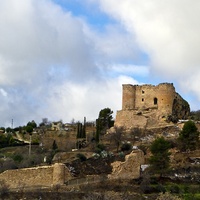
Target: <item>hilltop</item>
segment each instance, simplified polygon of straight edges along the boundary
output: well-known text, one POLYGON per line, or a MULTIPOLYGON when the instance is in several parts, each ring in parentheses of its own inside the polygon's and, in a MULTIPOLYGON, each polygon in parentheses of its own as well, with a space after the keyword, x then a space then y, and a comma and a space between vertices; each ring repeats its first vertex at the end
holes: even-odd
POLYGON ((116 199, 132 198, 143 199, 156 199, 159 192, 169 192, 173 195, 190 198, 192 192, 196 195, 195 198, 199 198, 199 190, 198 186, 200 179, 200 154, 199 137, 193 137, 199 133, 200 128, 199 117, 199 112, 190 112, 188 103, 176 92, 172 84, 165 83, 154 86, 148 85, 140 86, 124 85, 122 110, 117 112, 116 120, 114 121, 112 115, 113 111, 109 108, 102 109, 99 113, 98 119, 94 122, 86 122, 86 117, 83 124, 79 122, 65 123, 61 121, 49 123, 45 121, 38 126, 34 121, 28 122, 26 126, 17 128, 12 130, 3 130, 0 134, 3 141, 0 151, 0 161, 1 169, 0 180, 2 180, 0 187, 2 191, 10 187, 5 182, 9 183, 13 191, 12 195, 17 196, 16 190, 20 189, 22 193, 20 198, 29 197, 32 190, 36 193, 30 197, 37 199, 39 194, 43 198, 54 199, 59 197, 61 199, 69 198, 84 199, 103 199, 112 197, 116 199), (161 175, 159 171, 152 170, 150 163, 150 159, 152 156, 151 146, 158 138, 162 138, 169 146, 169 168, 163 170, 161 175), (183 143, 180 136, 184 128, 185 124, 191 124, 195 129, 189 129, 189 136, 192 135, 183 143), (188 141, 192 143, 184 149, 183 147, 188 141), (23 174, 22 183, 17 177, 23 174), (37 188, 42 189, 42 193, 37 193, 37 188), (49 191, 53 196, 46 195, 49 191), (34 181, 31 179, 34 173, 34 181), (44 173, 49 175, 44 177, 44 173))
MULTIPOLYGON (((150 155, 149 147, 155 138, 163 136, 174 145, 171 150, 171 164, 172 170, 168 172, 162 182, 163 185, 168 184, 170 179, 173 184, 179 184, 180 180, 185 185, 191 184, 195 186, 200 179, 200 177, 195 175, 200 173, 199 160, 200 150, 191 151, 186 153, 183 153, 178 150, 176 146, 176 140, 183 126, 184 122, 173 125, 143 130, 141 129, 134 129, 130 132, 123 131, 120 137, 121 143, 117 152, 117 144, 113 137, 113 128, 109 129, 106 134, 101 136, 101 145, 97 145, 93 137, 95 130, 95 126, 86 128, 87 139, 79 139, 79 142, 85 141, 83 146, 79 149, 75 149, 77 140, 76 136, 77 130, 76 125, 73 125, 74 129, 60 130, 53 130, 50 128, 38 127, 32 134, 32 141, 38 141, 38 144, 32 145, 31 148, 31 156, 29 156, 29 144, 22 146, 4 148, 0 150, 2 169, 9 169, 34 166, 41 166, 50 165, 57 162, 62 163, 71 170, 72 179, 77 180, 91 176, 99 176, 103 177, 113 173, 114 162, 125 162, 125 156, 130 154, 133 148, 141 149, 144 153, 144 165, 148 165, 148 159, 150 155), (53 150, 53 144, 55 140, 57 147, 53 150), (127 147, 122 151, 122 147, 127 145, 127 147), (191 179, 188 177, 194 177, 191 179)), ((127 184, 143 199, 141 195, 142 193, 141 188, 143 183, 142 179, 138 179, 138 182, 129 183, 133 178, 122 180, 123 184, 119 186, 117 182, 113 182, 109 179, 104 179, 105 184, 109 187, 112 182, 113 187, 107 192, 121 193, 123 187, 127 184)), ((103 189, 100 181, 94 185, 90 186, 92 191, 100 194, 103 189)), ((18 134, 14 134, 16 138, 24 138, 24 141, 28 141, 29 137, 28 133, 24 135, 19 133, 18 134)), ((78 191, 87 194, 83 186, 78 187, 78 191)), ((154 193, 158 190, 151 189, 150 193, 154 193)), ((75 187, 74 183, 69 182, 75 187)), ((61 193, 64 190, 59 189, 61 193)), ((195 124, 199 127, 198 123, 195 124)))

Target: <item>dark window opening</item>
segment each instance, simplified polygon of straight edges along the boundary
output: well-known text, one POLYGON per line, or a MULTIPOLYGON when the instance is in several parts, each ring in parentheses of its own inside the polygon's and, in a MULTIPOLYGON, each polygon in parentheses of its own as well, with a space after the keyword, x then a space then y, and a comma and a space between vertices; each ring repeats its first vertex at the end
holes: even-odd
POLYGON ((142 98, 142 103, 144 100, 144 98, 142 98))
POLYGON ((157 105, 158 101, 158 99, 156 98, 154 98, 154 105, 157 105))
POLYGON ((144 91, 142 89, 142 94, 144 94, 144 91))

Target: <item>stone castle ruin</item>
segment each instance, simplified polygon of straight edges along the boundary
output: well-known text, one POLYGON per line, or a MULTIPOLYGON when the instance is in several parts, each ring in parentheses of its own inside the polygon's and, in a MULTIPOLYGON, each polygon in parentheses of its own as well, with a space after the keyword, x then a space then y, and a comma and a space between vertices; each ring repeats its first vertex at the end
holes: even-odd
POLYGON ((123 84, 122 110, 118 111, 117 112, 115 124, 117 126, 122 126, 127 129, 136 128, 134 127, 143 128, 147 128, 158 127, 170 122, 176 122, 180 119, 186 119, 190 112, 190 108, 188 102, 183 99, 176 91, 172 83, 162 83, 156 86, 147 84, 143 85, 137 85, 123 84))

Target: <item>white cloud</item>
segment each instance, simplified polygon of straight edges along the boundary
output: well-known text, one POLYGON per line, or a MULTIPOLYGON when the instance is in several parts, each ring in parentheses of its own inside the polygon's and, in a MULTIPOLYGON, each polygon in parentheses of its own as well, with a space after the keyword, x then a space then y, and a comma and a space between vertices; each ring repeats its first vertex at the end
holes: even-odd
POLYGON ((87 28, 86 27, 85 32, 88 36, 93 42, 95 52, 94 53, 98 56, 97 60, 103 60, 103 62, 112 60, 112 62, 118 62, 126 60, 130 61, 131 60, 136 60, 138 56, 137 52, 138 52, 137 46, 135 42, 134 37, 121 26, 116 24, 108 25, 104 28, 105 30, 101 32, 99 32, 87 28))
POLYGON ((47 115, 54 119, 58 119, 59 117, 65 120, 69 120, 73 118, 77 120, 82 120, 84 116, 89 120, 95 120, 98 116, 100 110, 107 107, 111 108, 115 112, 121 109, 122 101, 121 103, 122 95, 122 84, 128 83, 131 84, 139 84, 136 80, 127 76, 121 76, 111 79, 107 79, 107 81, 91 82, 84 85, 77 84, 66 82, 59 88, 52 88, 52 93, 51 97, 47 100, 47 104, 52 106, 47 115), (53 109, 54 113, 51 112, 53 109))
POLYGON ((166 79, 177 83, 184 95, 188 92, 196 95, 200 102, 200 91, 198 86, 200 82, 200 58, 198 54, 200 47, 199 35, 200 31, 199 21, 199 0, 194 0, 193 2, 177 0, 172 2, 155 0, 148 1, 140 0, 100 0, 96 1, 92 0, 86 1, 94 6, 99 2, 102 10, 116 20, 114 24, 105 24, 101 31, 93 25, 89 25, 83 18, 74 16, 71 12, 61 8, 50 0, 21 0, 20 4, 14 0, 0 1, 0 25, 1 29, 0 46, 0 84, 1 122, 0 126, 8 125, 14 119, 14 125, 23 125, 33 119, 39 122, 44 116, 52 120, 58 120, 69 121, 73 118, 80 121, 85 116, 90 120, 95 120, 100 110, 108 106, 115 112, 121 108, 122 84, 140 84, 141 82, 138 78, 149 80, 153 77, 159 77, 159 80, 166 79), (138 64, 142 59, 146 59, 142 64, 138 64), (151 69, 146 62, 150 60, 151 69), (146 52, 148 59, 144 58, 146 52))
POLYGON ((7 97, 8 94, 7 93, 4 89, 0 88, 0 93, 3 97, 7 97))
POLYGON ((126 64, 121 65, 123 64, 116 64, 111 66, 112 73, 117 72, 117 73, 131 75, 131 74, 136 76, 137 75, 138 75, 142 77, 144 76, 145 77, 149 75, 149 68, 146 66, 130 65, 131 64, 124 65, 126 64))
POLYGON ((116 69, 115 63, 121 62, 125 59, 131 61, 137 57, 137 47, 130 34, 119 25, 108 25, 103 32, 99 32, 91 26, 82 18, 75 17, 69 10, 69 12, 49 0, 20 0, 20 3, 13 0, 7 0, 5 1, 0 1, 0 25, 1 29, 0 46, 0 95, 4 98, 0 98, 1 126, 10 126, 12 118, 14 121, 14 126, 24 125, 29 121, 33 119, 40 123, 45 116, 51 120, 58 120, 69 121, 73 118, 80 120, 85 116, 91 120, 95 120, 99 111, 105 107, 109 107, 115 111, 121 107, 121 86, 123 82, 133 83, 138 82, 125 73, 122 76, 118 75, 113 77, 110 73, 114 70, 119 72, 119 65, 116 69))
POLYGON ((151 70, 152 74, 156 75, 161 79, 167 79, 171 81, 177 82, 183 87, 185 81, 188 83, 184 90, 191 91, 197 96, 199 97, 200 89, 196 86, 200 84, 200 59, 199 55, 200 47, 200 36, 199 38, 200 31, 199 20, 200 14, 199 9, 200 5, 200 1, 196 0, 192 1, 186 0, 179 0, 167 1, 153 0, 149 1, 143 0, 125 0, 121 1, 111 0, 99 0, 100 5, 102 10, 120 22, 135 38, 141 50, 147 53, 151 62, 151 70))
POLYGON ((38 0, 32 1, 30 0, 22 1, 20 5, 12 0, 8 0, 0 6, 0 16, 1 36, 0 41, 1 45, 0 50, 1 77, 0 84, 15 84, 22 81, 22 76, 24 82, 30 81, 27 77, 36 77, 37 73, 37 79, 42 79, 51 66, 61 65, 69 69, 69 74, 78 79, 84 79, 85 76, 95 73, 94 64, 91 59, 88 51, 86 51, 87 45, 84 39, 83 26, 81 20, 72 16, 69 12, 63 12, 62 9, 49 1, 45 0, 40 1, 38 0))

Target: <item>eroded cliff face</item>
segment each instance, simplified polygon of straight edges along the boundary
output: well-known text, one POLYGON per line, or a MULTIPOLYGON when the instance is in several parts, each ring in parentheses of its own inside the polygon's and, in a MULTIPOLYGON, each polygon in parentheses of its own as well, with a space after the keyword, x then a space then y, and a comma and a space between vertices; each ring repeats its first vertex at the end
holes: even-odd
POLYGON ((152 85, 133 85, 127 84, 129 85, 123 85, 122 110, 118 111, 117 112, 115 123, 115 126, 122 126, 126 129, 130 129, 135 127, 142 128, 149 128, 153 127, 166 125, 168 123, 172 122, 176 122, 180 119, 186 119, 190 112, 190 107, 187 101, 186 101, 176 92, 174 87, 172 83, 163 83, 156 86, 152 85))
POLYGON ((189 103, 185 100, 184 100, 177 92, 176 97, 174 100, 172 110, 172 115, 176 120, 181 119, 187 119, 188 115, 189 117, 190 112, 190 108, 189 103))

